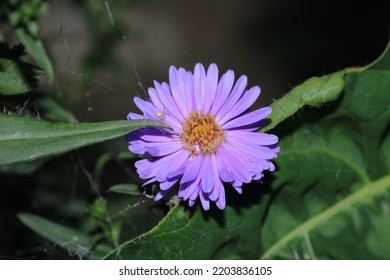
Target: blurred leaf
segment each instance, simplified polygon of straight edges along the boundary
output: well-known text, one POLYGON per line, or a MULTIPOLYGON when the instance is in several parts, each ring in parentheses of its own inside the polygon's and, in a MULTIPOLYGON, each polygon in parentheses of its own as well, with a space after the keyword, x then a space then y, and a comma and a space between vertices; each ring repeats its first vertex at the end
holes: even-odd
POLYGON ((36 101, 37 104, 40 110, 41 108, 44 112, 45 117, 55 121, 57 121, 78 122, 78 121, 75 116, 61 105, 51 98, 49 97, 45 97, 36 101))
POLYGON ((10 23, 14 29, 17 36, 21 43, 23 44, 27 51, 48 76, 50 81, 53 81, 54 75, 53 67, 50 59, 47 54, 39 35, 39 27, 37 21, 37 17, 44 15, 49 11, 49 5, 43 1, 12 1, 4 4, 4 11, 7 16, 10 23))
POLYGON ((66 227, 43 218, 32 214, 24 213, 17 215, 20 221, 36 233, 60 246, 81 257, 91 259, 101 259, 110 249, 109 245, 101 244, 94 245, 94 239, 88 235, 71 228, 66 227))
POLYGON ((93 204, 91 204, 89 208, 89 212, 92 218, 96 221, 96 225, 103 231, 103 235, 106 240, 115 247, 119 246, 118 240, 120 235, 122 226, 122 222, 118 221, 114 222, 110 216, 109 217, 107 206, 107 202, 104 198, 100 197, 100 198, 96 199, 93 204))
MULTIPOLYGON (((274 185, 277 190, 272 198, 262 231, 264 251, 261 258, 285 259, 390 259, 390 173, 388 153, 381 153, 389 149, 390 127, 390 55, 388 50, 381 58, 379 66, 373 65, 361 72, 348 74, 345 78, 345 90, 339 102, 333 103, 333 108, 324 108, 327 114, 320 118, 311 118, 312 121, 302 125, 293 133, 281 141, 281 152, 277 162, 279 167, 274 185)), ((283 124, 285 128, 294 125, 290 122, 283 124)))
MULTIPOLYGON (((51 82, 54 78, 54 72, 52 64, 50 59, 47 54, 42 42, 38 37, 34 37, 31 33, 27 32, 23 27, 18 27, 15 31, 18 37, 21 42, 25 47, 27 51, 34 59, 38 64, 45 72, 48 76, 51 82)), ((35 27, 31 26, 30 29, 34 29, 35 27)))
POLYGON ((119 185, 115 185, 109 188, 108 191, 111 192, 119 193, 131 195, 142 195, 142 193, 140 189, 140 186, 133 184, 117 184, 119 185))
POLYGON ((0 58, 0 93, 6 95, 13 95, 22 94, 28 92, 37 86, 35 76, 39 75, 39 68, 36 67, 30 64, 19 62, 13 61, 8 59, 0 58))
POLYGON ((0 167, 0 173, 12 174, 19 175, 25 175, 30 174, 38 170, 46 161, 45 159, 34 160, 36 161, 27 162, 23 162, 9 165, 1 166, 0 167))
POLYGON ((94 219, 100 222, 105 220, 107 216, 107 204, 106 200, 102 198, 97 198, 89 207, 89 212, 94 219))
POLYGON ((56 155, 82 147, 96 143, 105 141, 122 136, 132 130, 145 126, 162 126, 162 124, 154 121, 138 120, 131 121, 123 120, 94 123, 54 123, 23 117, 0 114, 0 165, 6 165, 19 162, 28 161, 49 156, 56 155))
POLYGON ((96 161, 94 170, 93 174, 93 178, 97 185, 100 190, 101 175, 102 171, 103 171, 104 167, 113 157, 112 153, 102 153, 104 154, 100 155, 96 161))

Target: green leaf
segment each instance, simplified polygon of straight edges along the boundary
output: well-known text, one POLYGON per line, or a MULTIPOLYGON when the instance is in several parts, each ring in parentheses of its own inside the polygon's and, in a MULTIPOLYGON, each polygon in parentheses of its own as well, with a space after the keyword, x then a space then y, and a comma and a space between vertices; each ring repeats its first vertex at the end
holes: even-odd
POLYGON ((0 167, 0 173, 12 174, 17 175, 26 175, 34 173, 36 171, 45 164, 46 160, 44 159, 39 159, 41 160, 37 160, 30 162, 23 162, 9 165, 1 166, 0 167))
POLYGON ((22 94, 28 92, 37 86, 35 76, 40 75, 40 69, 30 64, 24 63, 2 58, 0 58, 0 93, 6 95, 15 95, 22 94))
POLYGON ((45 117, 55 121, 63 121, 74 122, 78 122, 76 118, 71 112, 67 110, 57 102, 51 98, 49 97, 45 97, 36 101, 36 103, 41 111, 41 108, 44 112, 45 117))
POLYGON ((89 145, 113 139, 124 135, 130 131, 145 126, 163 126, 162 124, 154 121, 142 120, 125 120, 91 123, 67 123, 57 122, 53 123, 40 120, 9 115, 0 114, 0 165, 6 165, 14 163, 28 161, 50 156, 56 155, 89 145))
POLYGON ((105 257, 108 259, 238 259, 242 258, 247 259, 252 259, 256 257, 260 246, 260 240, 253 237, 250 232, 259 232, 261 222, 259 217, 264 210, 265 203, 249 207, 237 208, 229 206, 223 211, 203 213, 201 208, 196 209, 195 213, 188 213, 179 205, 173 208, 163 220, 153 229, 145 234, 138 237, 123 244, 105 257))
POLYGON ((120 193, 130 195, 142 195, 142 193, 139 186, 134 184, 117 184, 119 185, 115 185, 109 188, 108 191, 111 192, 120 193))
POLYGON ((277 161, 279 171, 273 185, 275 192, 269 203, 269 207, 261 233, 264 249, 261 253, 261 258, 270 259, 390 259, 390 221, 389 217, 390 201, 390 168, 389 164, 390 122, 390 52, 387 51, 378 62, 379 68, 375 64, 358 73, 350 73, 345 75, 345 89, 340 99, 323 108, 316 110, 315 114, 301 114, 301 123, 291 120, 282 124, 278 129, 282 131, 295 127, 294 133, 290 134, 281 141, 281 152, 277 161))
POLYGON ((301 84, 292 89, 288 94, 272 103, 271 108, 273 109, 272 113, 269 117, 270 123, 260 130, 264 132, 274 128, 275 127, 286 119, 290 117, 300 110, 303 106, 308 105, 316 107, 320 106, 323 104, 337 99, 341 93, 344 87, 344 78, 345 74, 362 71, 365 68, 350 68, 320 77, 314 77, 310 78, 301 84))
POLYGON ((28 32, 22 27, 18 27, 15 31, 18 37, 21 42, 26 48, 27 52, 31 55, 38 64, 45 72, 48 76, 51 82, 54 78, 54 73, 53 66, 49 57, 46 52, 41 40, 39 38, 35 37, 28 32))
POLYGON ((20 221, 32 230, 43 237, 68 250, 73 253, 85 258, 92 259, 100 259, 110 251, 110 246, 103 244, 99 244, 95 246, 95 242, 93 238, 88 235, 71 228, 66 227, 43 218, 32 214, 24 213, 17 215, 20 221))

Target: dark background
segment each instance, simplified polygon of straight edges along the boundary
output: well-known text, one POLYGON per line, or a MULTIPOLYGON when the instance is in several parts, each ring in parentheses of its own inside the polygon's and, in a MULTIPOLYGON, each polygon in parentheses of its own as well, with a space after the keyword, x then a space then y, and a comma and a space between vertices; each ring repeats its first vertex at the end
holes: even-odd
MULTIPOLYGON (((96 5, 79 4, 85 1, 50 1, 51 11, 47 16, 40 18, 41 35, 55 66, 56 80, 52 86, 43 79, 41 88, 61 94, 63 102, 72 109, 80 121, 124 119, 129 111, 135 111, 132 99, 135 95, 145 96, 142 87, 147 88, 152 85, 152 80, 167 81, 169 65, 193 69, 195 63, 217 63, 221 72, 231 69, 235 71, 237 77, 245 73, 249 78, 249 85, 260 85, 262 89, 260 104, 267 105, 309 77, 322 75, 351 66, 363 66, 374 60, 384 49, 389 39, 390 15, 390 1, 316 1, 246 0, 242 1, 224 0, 212 1, 208 0, 188 1, 177 0, 165 1, 119 1, 95 1, 96 5)), ((78 221, 69 214, 76 207, 82 208, 95 199, 88 190, 88 181, 82 176, 85 169, 81 168, 78 155, 72 154, 45 164, 45 168, 27 176, 0 174, 0 258, 76 258, 50 245, 32 232, 17 220, 16 214, 22 212, 35 213, 61 223, 78 225, 78 221), (53 178, 47 174, 58 174, 53 178), (63 174, 59 176, 58 170, 62 170, 63 174)), ((137 235, 151 227, 162 215, 157 213, 147 223, 138 217, 137 235)), ((80 151, 86 160, 86 169, 91 168, 94 150, 86 148, 80 151)), ((2 31, 8 40, 17 43, 8 25, 1 25, 2 31)), ((115 166, 110 166, 105 178, 120 177, 115 166)), ((18 99, 19 107, 29 100, 29 95, 18 99)), ((142 214, 149 204, 137 211, 142 214)), ((120 147, 126 150, 126 144, 123 140, 120 147)))
MULTIPOLYGON (((41 20, 43 37, 46 41, 55 63, 58 78, 67 81, 60 86, 64 91, 69 85, 80 88, 80 79, 78 74, 86 74, 85 70, 79 67, 86 55, 93 50, 97 57, 116 55, 128 66, 122 78, 106 68, 99 69, 86 97, 94 109, 87 114, 91 119, 120 119, 125 117, 132 106, 132 96, 144 93, 135 83, 134 66, 145 89, 152 86, 152 80, 167 81, 169 65, 184 67, 190 71, 198 61, 205 64, 216 63, 222 73, 229 69, 235 70, 236 76, 246 74, 249 78, 249 85, 261 85, 263 95, 261 104, 269 104, 273 98, 287 92, 293 87, 314 75, 321 75, 352 66, 363 66, 375 59, 384 49, 389 38, 390 8, 390 1, 318 1, 268 0, 258 1, 252 0, 236 1, 232 0, 168 1, 143 1, 126 1, 133 4, 115 11, 114 0, 110 9, 114 23, 118 28, 127 27, 130 33, 124 42, 119 34, 113 34, 99 41, 93 39, 94 33, 77 5, 62 1, 53 7, 51 14, 41 20)), ((100 1, 101 5, 95 9, 95 17, 91 21, 107 27, 111 25, 104 1, 100 1)), ((80 118, 85 118, 85 108, 80 108, 81 113, 80 118)))

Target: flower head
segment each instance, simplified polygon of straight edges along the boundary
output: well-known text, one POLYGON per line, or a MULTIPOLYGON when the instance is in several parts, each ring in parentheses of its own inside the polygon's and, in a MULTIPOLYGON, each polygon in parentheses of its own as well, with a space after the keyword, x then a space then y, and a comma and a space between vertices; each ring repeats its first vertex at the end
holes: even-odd
POLYGON ((262 120, 270 114, 273 109, 266 107, 249 112, 249 108, 261 94, 258 85, 247 90, 247 76, 241 76, 234 85, 234 72, 230 70, 225 73, 218 80, 218 69, 215 64, 211 64, 206 72, 202 64, 197 64, 193 73, 182 68, 177 69, 171 65, 169 72, 169 84, 154 82, 154 88, 148 88, 150 101, 145 101, 136 96, 133 100, 144 115, 130 113, 127 119, 149 119, 159 121, 168 125, 172 129, 146 127, 130 132, 127 138, 131 152, 141 154, 149 154, 151 158, 139 160, 135 164, 140 177, 148 180, 145 184, 160 182, 160 191, 154 199, 159 200, 168 193, 175 184, 179 184, 178 196, 184 200, 188 200, 191 207, 199 197, 204 210, 209 210, 211 200, 222 210, 226 204, 224 183, 230 183, 241 195, 243 183, 248 183, 262 178, 264 170, 274 171, 275 167, 271 161, 279 153, 278 139, 275 135, 257 132, 262 126, 262 120))

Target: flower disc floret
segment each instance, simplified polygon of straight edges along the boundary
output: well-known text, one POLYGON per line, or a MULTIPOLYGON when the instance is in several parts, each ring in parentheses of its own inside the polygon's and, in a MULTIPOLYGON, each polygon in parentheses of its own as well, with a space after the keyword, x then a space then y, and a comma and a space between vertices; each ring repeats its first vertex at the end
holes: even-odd
POLYGON ((198 109, 190 113, 189 117, 185 119, 182 127, 183 131, 180 135, 183 142, 183 147, 190 151, 191 156, 194 156, 200 153, 207 154, 215 153, 220 145, 225 139, 225 133, 221 126, 216 122, 215 118, 212 113, 205 114, 201 113, 198 109))

